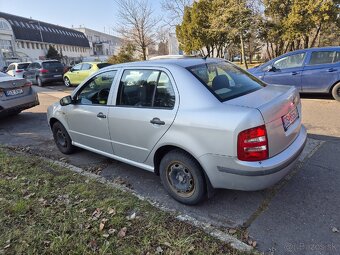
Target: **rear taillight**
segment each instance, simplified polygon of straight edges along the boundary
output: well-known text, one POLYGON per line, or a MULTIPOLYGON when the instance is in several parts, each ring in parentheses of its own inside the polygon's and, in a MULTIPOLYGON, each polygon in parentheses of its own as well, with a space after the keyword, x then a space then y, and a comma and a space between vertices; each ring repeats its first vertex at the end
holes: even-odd
POLYGON ((32 83, 28 81, 26 83, 25 81, 24 87, 31 87, 32 85, 32 83))
POLYGON ((46 69, 40 69, 39 72, 42 73, 48 73, 48 70, 46 69))
POLYGON ((20 73, 24 71, 22 70, 18 69, 20 70, 16 70, 16 73, 20 73))
POLYGON ((244 161, 259 161, 263 160, 268 159, 268 142, 266 129, 264 125, 257 127, 253 128, 240 132, 238 136, 238 149, 237 147, 238 155, 238 159, 244 161))

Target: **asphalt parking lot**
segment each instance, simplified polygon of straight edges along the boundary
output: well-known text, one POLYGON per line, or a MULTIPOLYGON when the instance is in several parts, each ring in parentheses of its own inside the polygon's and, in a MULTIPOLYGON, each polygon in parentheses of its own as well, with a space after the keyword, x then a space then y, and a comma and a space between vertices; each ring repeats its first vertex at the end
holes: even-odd
POLYGON ((333 100, 329 97, 311 95, 303 96, 303 122, 308 130, 308 144, 295 170, 281 182, 269 189, 256 192, 245 192, 229 190, 217 190, 214 197, 197 206, 184 206, 169 197, 161 185, 158 177, 153 174, 125 164, 79 149, 75 154, 68 156, 61 154, 54 144, 46 119, 46 107, 71 92, 73 88, 67 88, 61 84, 51 84, 43 88, 34 87, 38 91, 41 104, 16 116, 0 120, 0 144, 17 148, 72 164, 101 175, 110 180, 114 179, 124 185, 168 208, 224 229, 242 227, 247 229, 252 239, 257 241, 257 248, 267 254, 340 254, 340 233, 335 230, 340 230, 340 216, 339 212, 340 196, 340 166, 339 162, 340 150, 340 103, 333 100))

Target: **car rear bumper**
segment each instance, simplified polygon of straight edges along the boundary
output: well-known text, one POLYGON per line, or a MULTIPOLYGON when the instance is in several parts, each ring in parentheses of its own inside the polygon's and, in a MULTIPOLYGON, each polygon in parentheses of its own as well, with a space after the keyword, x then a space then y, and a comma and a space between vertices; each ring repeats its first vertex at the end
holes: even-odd
POLYGON ((299 134, 293 143, 281 153, 269 159, 258 162, 246 162, 230 157, 209 154, 201 157, 200 161, 208 176, 211 183, 214 188, 221 188, 251 191, 264 189, 273 185, 279 181, 292 170, 293 170, 304 147, 307 139, 307 132, 302 124, 299 134))
POLYGON ((63 81, 63 76, 59 77, 55 77, 51 76, 53 77, 41 77, 43 83, 54 82, 59 82, 63 81))
POLYGON ((0 101, 0 117, 7 116, 33 107, 40 104, 39 101, 38 97, 36 93, 32 93, 29 95, 24 97, 20 97, 12 100, 8 100, 3 102, 0 101))

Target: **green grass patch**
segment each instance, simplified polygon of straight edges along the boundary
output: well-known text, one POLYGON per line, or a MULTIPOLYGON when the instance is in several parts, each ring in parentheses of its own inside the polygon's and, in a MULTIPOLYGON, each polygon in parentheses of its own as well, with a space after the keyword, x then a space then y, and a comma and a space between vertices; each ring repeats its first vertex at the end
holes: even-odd
POLYGON ((240 254, 225 244, 211 237, 199 229, 175 219, 173 215, 161 211, 130 194, 86 178, 32 156, 27 157, 0 150, 0 254, 240 254))

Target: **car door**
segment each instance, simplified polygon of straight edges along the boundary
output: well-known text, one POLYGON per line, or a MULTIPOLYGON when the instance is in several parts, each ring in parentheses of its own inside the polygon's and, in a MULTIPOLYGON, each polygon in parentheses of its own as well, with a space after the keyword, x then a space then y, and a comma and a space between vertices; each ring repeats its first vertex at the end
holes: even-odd
POLYGON ((272 66, 268 66, 268 70, 264 74, 263 80, 268 83, 271 84, 287 85, 294 86, 301 91, 301 75, 306 55, 306 52, 300 52, 284 56, 274 61, 273 62, 272 66))
POLYGON ((175 118, 178 107, 178 97, 174 82, 169 72, 161 69, 125 69, 122 74, 116 98, 116 107, 109 108, 109 126, 114 152, 116 156, 138 162, 144 162, 161 137, 165 134, 172 124, 175 118))
POLYGON ((73 66, 70 70, 67 75, 72 85, 73 84, 79 84, 80 82, 79 75, 80 69, 81 71, 82 64, 78 64, 74 66, 73 66))
POLYGON ((35 69, 36 63, 31 63, 27 68, 27 69, 24 74, 24 77, 30 81, 33 82, 35 82, 35 69))
POLYGON ((302 90, 305 92, 324 92, 328 93, 332 85, 339 81, 340 77, 340 50, 329 50, 325 49, 321 50, 314 49, 316 50, 311 51, 306 64, 302 73, 302 90))
POLYGON ((91 70, 92 66, 91 64, 87 63, 83 63, 81 69, 78 74, 79 82, 80 83, 86 79, 90 74, 92 74, 91 70))
POLYGON ((116 76, 117 70, 110 70, 98 74, 91 78, 80 88, 78 90, 73 97, 74 104, 66 106, 67 121, 68 123, 70 136, 75 144, 81 147, 99 152, 111 154, 113 153, 108 126, 109 95, 116 76))

